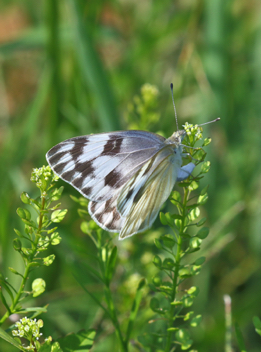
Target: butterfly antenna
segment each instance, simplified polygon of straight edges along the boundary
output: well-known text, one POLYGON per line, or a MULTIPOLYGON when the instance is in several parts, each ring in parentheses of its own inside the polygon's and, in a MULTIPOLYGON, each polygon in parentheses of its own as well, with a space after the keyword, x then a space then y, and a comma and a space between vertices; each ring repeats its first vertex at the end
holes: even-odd
POLYGON ((199 127, 204 125, 212 123, 220 120, 220 117, 217 118, 211 121, 204 123, 198 125, 199 127))
POLYGON ((178 126, 178 122, 176 109, 174 100, 173 89, 173 83, 171 83, 170 86, 172 96, 172 100, 174 109, 175 117, 177 129, 177 131, 179 130, 178 126))

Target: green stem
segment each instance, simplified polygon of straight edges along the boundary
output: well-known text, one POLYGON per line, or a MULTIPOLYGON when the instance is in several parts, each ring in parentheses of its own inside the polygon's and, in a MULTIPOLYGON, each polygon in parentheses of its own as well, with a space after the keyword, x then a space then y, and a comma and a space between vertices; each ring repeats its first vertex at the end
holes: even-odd
POLYGON ((106 285, 105 288, 105 295, 108 307, 112 320, 112 322, 115 328, 116 335, 120 343, 122 352, 128 352, 128 348, 127 344, 122 335, 119 322, 118 321, 116 312, 115 308, 111 294, 110 287, 106 285))
MULTIPOLYGON (((184 231, 185 226, 186 210, 185 212, 187 201, 189 191, 186 188, 184 191, 184 197, 182 207, 182 213, 181 211, 182 218, 181 227, 178 235, 177 236, 177 247, 175 257, 175 262, 176 264, 173 279, 173 287, 170 302, 174 302, 176 297, 177 289, 178 285, 179 271, 181 258, 182 248, 182 235, 184 231)), ((173 322, 175 319, 174 315, 175 313, 175 305, 171 305, 168 323, 168 328, 171 328, 173 326, 173 322)), ((167 336, 167 340, 165 350, 165 352, 169 352, 171 347, 172 340, 172 336, 173 332, 172 331, 168 331, 167 336)))

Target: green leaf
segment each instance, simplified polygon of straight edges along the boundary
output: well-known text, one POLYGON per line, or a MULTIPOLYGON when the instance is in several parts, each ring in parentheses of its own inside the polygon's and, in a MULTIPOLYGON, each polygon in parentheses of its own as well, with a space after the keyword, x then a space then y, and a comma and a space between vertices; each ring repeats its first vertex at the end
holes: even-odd
POLYGON ((63 352, 63 351, 60 346, 58 342, 54 342, 54 343, 51 347, 51 352, 63 352))
POLYGON ((185 315, 183 320, 186 321, 188 321, 194 313, 195 312, 191 311, 189 312, 185 315))
POLYGON ((197 259, 194 263, 194 265, 199 266, 203 264, 205 262, 206 258, 205 257, 201 257, 197 259))
MULTIPOLYGON (((11 309, 10 311, 9 304, 7 302, 3 293, 2 287, 0 287, 0 299, 7 310, 10 316, 12 314, 11 309)), ((5 289, 8 288, 8 290, 7 291, 11 298, 12 300, 12 304, 14 301, 13 295, 12 292, 10 296, 10 291, 10 290, 7 285, 6 285, 2 283, 2 285, 5 289)))
POLYGON ((22 202, 25 204, 30 204, 31 202, 29 195, 25 192, 23 192, 20 197, 22 202))
POLYGON ((20 251, 21 249, 22 244, 20 240, 16 238, 16 239, 13 240, 13 246, 16 251, 20 251))
POLYGON ((190 322, 190 326, 194 327, 198 326, 198 323, 199 325, 202 319, 202 316, 201 315, 197 315, 195 318, 194 316, 190 322))
POLYGON ((47 311, 48 303, 46 306, 42 307, 32 307, 19 310, 19 314, 30 314, 30 318, 33 319, 41 314, 46 313, 47 313, 47 311), (33 315, 32 313, 33 311, 33 315))
POLYGON ((90 230, 89 225, 89 223, 85 221, 83 221, 80 226, 82 232, 86 234, 89 234, 90 230))
POLYGON ((155 244, 158 249, 162 249, 163 247, 160 240, 156 238, 155 237, 154 242, 155 244))
POLYGON ((173 290, 173 288, 168 286, 166 281, 165 283, 164 281, 164 285, 162 285, 160 286, 160 290, 164 292, 169 293, 171 294, 173 290))
POLYGON ((89 203, 88 199, 84 198, 85 197, 80 197, 78 198, 71 195, 70 196, 73 201, 86 208, 88 205, 88 201, 89 203))
POLYGON ((167 225, 171 226, 172 228, 174 224, 173 220, 173 217, 171 216, 169 212, 167 213, 165 213, 165 218, 167 222, 167 225))
POLYGON ((92 347, 94 342, 95 334, 96 336, 96 331, 92 329, 88 330, 82 330, 75 334, 75 333, 70 334, 64 337, 57 340, 63 352, 89 352, 92 347))
POLYGON ((0 293, 3 295, 2 289, 4 288, 6 290, 10 297, 13 303, 14 299, 13 293, 12 291, 9 287, 8 282, 3 276, 0 272, 0 293))
POLYGON ((183 305, 183 302, 181 301, 176 301, 176 300, 172 302, 171 301, 171 305, 178 306, 183 305))
POLYGON ((58 352, 62 352, 61 348, 60 350, 58 350, 52 349, 52 346, 51 346, 49 341, 46 341, 40 348, 38 352, 52 352, 56 351, 58 352))
POLYGON ((160 220, 163 225, 167 225, 168 223, 168 222, 164 213, 160 212, 160 220))
POLYGON ((177 214, 172 214, 170 215, 172 219, 177 219, 182 220, 183 218, 181 215, 177 214))
POLYGON ((211 162, 208 161, 204 162, 201 166, 201 173, 207 173, 210 169, 210 163, 211 162))
POLYGON ((191 307, 193 304, 193 298, 195 298, 191 296, 187 296, 182 299, 183 300, 183 304, 185 308, 191 307))
POLYGON ((209 145, 211 142, 211 138, 205 138, 203 143, 202 146, 203 147, 209 145))
POLYGON ((46 285, 45 281, 41 278, 38 278, 34 280, 32 284, 33 296, 34 297, 36 297, 40 295, 45 291, 46 285))
POLYGON ((197 206, 196 208, 192 209, 189 214, 188 217, 190 221, 195 221, 200 215, 200 210, 197 206))
POLYGON ((195 236, 196 237, 192 237, 189 242, 189 247, 193 249, 195 249, 199 248, 202 242, 202 239, 199 238, 195 236))
POLYGON ((33 252, 33 250, 25 247, 22 247, 21 250, 21 252, 24 257, 26 257, 30 256, 33 252))
POLYGON ((85 217, 89 215, 89 214, 87 210, 83 209, 77 209, 77 211, 80 217, 83 218, 87 218, 85 217))
POLYGON ((206 156, 206 152, 201 148, 199 149, 194 153, 193 152, 193 157, 196 158, 196 159, 201 161, 204 160, 205 156, 206 156))
POLYGON ((11 267, 7 268, 14 274, 20 276, 22 276, 22 274, 21 274, 11 267))
POLYGON ((191 273, 189 268, 183 268, 179 270, 179 276, 183 278, 183 277, 187 277, 191 276, 191 273))
POLYGON ((181 196, 179 192, 177 191, 173 191, 171 197, 172 197, 171 200, 174 205, 176 201, 177 204, 177 202, 180 203, 181 201, 181 196))
POLYGON ((64 218, 67 212, 67 209, 63 209, 65 210, 56 210, 52 213, 51 218, 52 222, 58 223, 62 221, 64 218))
POLYGON ((188 332, 184 329, 179 329, 178 333, 177 331, 175 335, 175 336, 177 340, 181 345, 181 349, 184 350, 189 349, 192 344, 193 341, 192 341, 188 332))
POLYGON ((61 206, 61 203, 57 203, 56 205, 49 209, 51 210, 55 210, 61 206))
POLYGON ((56 232, 52 234, 50 240, 51 238, 51 243, 52 245, 56 245, 60 244, 61 240, 61 238, 58 232, 56 232))
POLYGON ((208 236, 209 232, 209 228, 205 227, 204 227, 200 229, 196 235, 196 237, 197 237, 202 240, 206 238, 208 236))
POLYGON ((30 227, 33 227, 35 229, 39 228, 38 227, 34 221, 25 219, 22 219, 23 222, 30 227))
POLYGON ((157 254, 154 258, 153 262, 155 266, 159 269, 161 269, 162 265, 162 261, 160 257, 159 257, 157 254))
POLYGON ((109 283, 111 279, 113 274, 116 263, 117 257, 117 248, 118 247, 114 246, 109 257, 108 262, 106 267, 106 271, 105 276, 107 279, 109 283))
POLYGON ((159 287, 162 283, 161 278, 159 276, 155 276, 152 280, 152 281, 155 286, 155 287, 159 287))
POLYGON ((174 222, 178 230, 181 230, 182 226, 182 220, 176 219, 175 218, 174 222))
POLYGON ((172 236, 170 235, 164 235, 160 238, 162 241, 164 246, 170 249, 174 248, 172 247, 175 246, 176 242, 172 236))
POLYGON ((168 331, 175 332, 179 330, 179 328, 171 327, 166 330, 168 331))
POLYGON ((261 336, 261 323, 260 319, 256 316, 254 316, 253 319, 253 323, 255 327, 255 331, 261 336))
POLYGON ((181 187, 186 188, 190 186, 191 182, 182 181, 179 185, 181 187))
POLYGON ((196 223, 196 226, 199 227, 201 226, 206 222, 207 218, 205 217, 204 217, 196 223))
POLYGON ((50 195, 50 199, 53 201, 55 201, 59 200, 61 196, 64 189, 64 188, 62 185, 59 189, 55 188, 55 189, 51 191, 50 195))
POLYGON ((23 236, 20 231, 14 228, 15 233, 20 237, 24 237, 23 236))
POLYGON ((30 220, 31 218, 31 214, 27 209, 19 208, 18 207, 17 212, 18 216, 23 220, 30 220))
POLYGON ((47 234, 51 234, 58 229, 56 228, 58 227, 55 227, 47 231, 47 234))
POLYGON ((192 181, 189 187, 189 190, 192 191, 196 190, 199 186, 198 182, 194 181, 192 181))
POLYGON ((55 259, 55 255, 53 254, 47 257, 43 258, 43 265, 48 266, 52 264, 55 259))
POLYGON ((207 187, 204 187, 200 193, 200 195, 205 195, 203 194, 207 193, 207 191, 209 187, 209 185, 205 186, 207 187))
POLYGON ((162 265, 162 268, 167 269, 173 269, 171 268, 175 267, 175 265, 174 261, 170 258, 165 258, 162 265))
POLYGON ((204 194, 199 196, 198 200, 198 204, 202 205, 206 203, 208 199, 208 194, 206 193, 204 194))
POLYGON ((0 338, 4 339, 6 341, 15 347, 20 350, 24 350, 23 349, 22 345, 18 343, 15 339, 8 334, 1 328, 0 329, 0 338))
POLYGON ((191 288, 187 290, 187 293, 193 297, 196 297, 199 293, 199 288, 195 286, 192 286, 191 288))

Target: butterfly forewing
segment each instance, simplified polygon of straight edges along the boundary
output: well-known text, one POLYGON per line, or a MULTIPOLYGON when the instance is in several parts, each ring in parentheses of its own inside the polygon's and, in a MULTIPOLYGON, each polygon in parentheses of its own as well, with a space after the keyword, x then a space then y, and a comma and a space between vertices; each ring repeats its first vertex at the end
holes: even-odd
POLYGON ((53 147, 46 155, 48 162, 54 171, 64 180, 72 185, 85 196, 91 200, 100 202, 111 198, 140 168, 145 163, 161 148, 165 140, 164 138, 149 132, 137 131, 119 131, 121 132, 105 133, 72 138, 53 147))

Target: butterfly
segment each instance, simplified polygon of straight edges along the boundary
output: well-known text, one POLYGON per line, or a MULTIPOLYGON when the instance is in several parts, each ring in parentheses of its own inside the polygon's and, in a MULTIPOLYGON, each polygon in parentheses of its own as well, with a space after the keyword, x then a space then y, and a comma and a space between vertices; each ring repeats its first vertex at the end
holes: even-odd
POLYGON ((186 133, 184 130, 179 130, 167 139, 159 135, 147 131, 129 130, 87 135, 71 138, 52 147, 46 154, 46 158, 53 171, 62 179, 70 184, 84 196, 89 199, 88 210, 93 220, 102 228, 111 232, 118 232, 120 240, 144 231, 152 226, 163 204, 169 196, 176 182, 184 180, 190 176, 195 166, 192 162, 182 167, 183 148, 182 141, 186 133))

